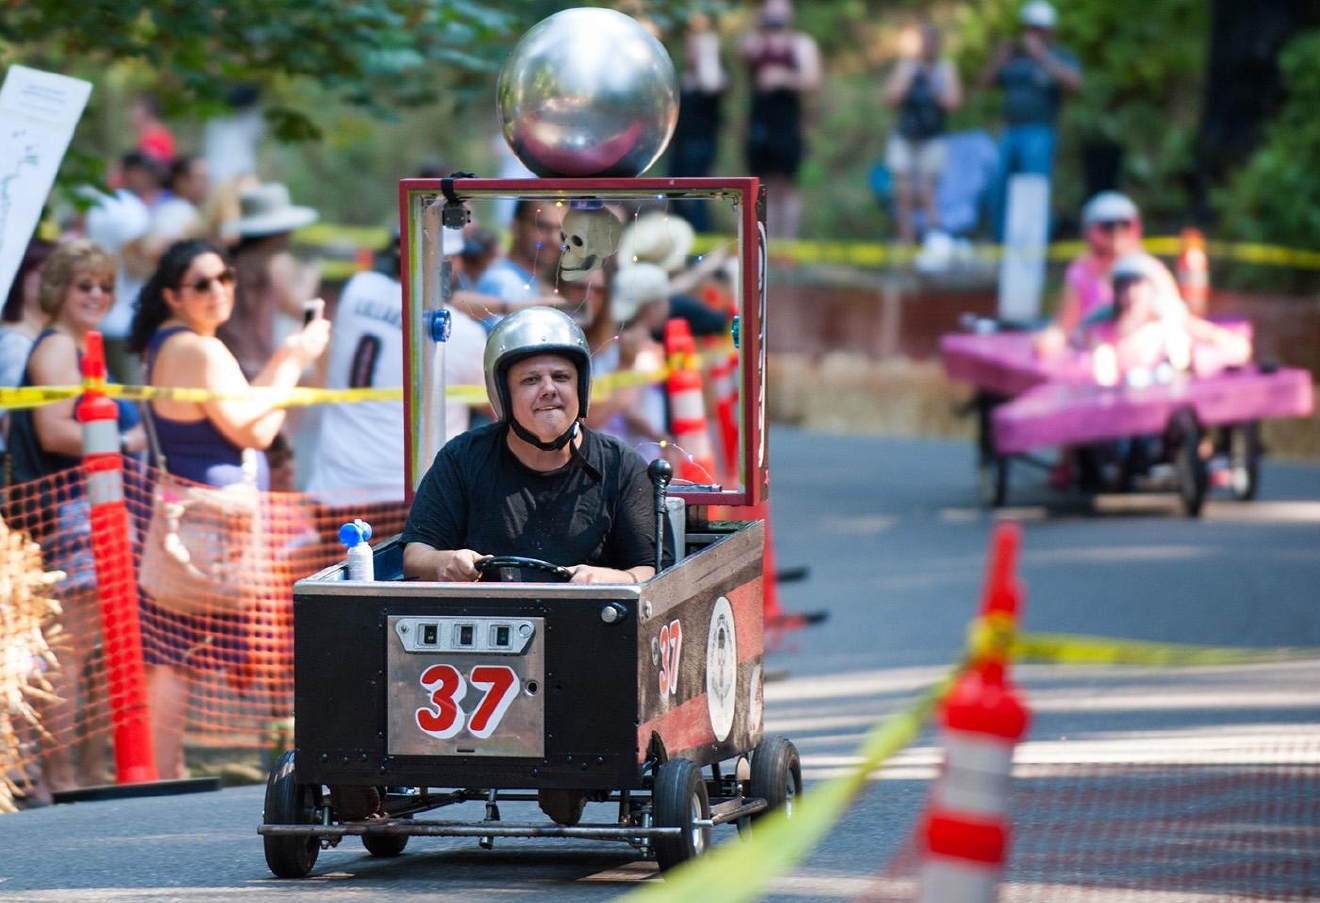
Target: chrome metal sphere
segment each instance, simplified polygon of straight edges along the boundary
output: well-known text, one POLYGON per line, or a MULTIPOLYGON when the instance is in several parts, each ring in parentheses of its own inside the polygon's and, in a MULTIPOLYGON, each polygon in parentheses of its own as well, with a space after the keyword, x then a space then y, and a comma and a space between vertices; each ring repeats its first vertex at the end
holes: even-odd
POLYGON ((497 87, 497 106, 504 136, 519 161, 540 177, 635 177, 646 171, 662 154, 672 136, 678 112, 678 83, 673 63, 664 47, 644 26, 625 14, 602 8, 574 8, 552 15, 531 28, 514 49, 502 68, 497 87))

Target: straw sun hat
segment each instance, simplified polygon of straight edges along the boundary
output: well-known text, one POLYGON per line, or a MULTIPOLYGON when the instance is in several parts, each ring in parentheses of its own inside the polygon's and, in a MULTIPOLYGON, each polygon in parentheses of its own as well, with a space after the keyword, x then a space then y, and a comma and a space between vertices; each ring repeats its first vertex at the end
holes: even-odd
POLYGON ((620 240, 617 255, 620 267, 625 267, 635 263, 650 263, 659 265, 666 273, 672 274, 683 269, 695 241, 695 233, 692 226, 683 218, 657 211, 642 214, 626 227, 620 240))
POLYGON ((289 232, 316 221, 318 217, 317 211, 309 207, 292 205, 287 187, 282 183, 266 183, 241 194, 239 219, 225 223, 227 231, 242 237, 259 237, 289 232))
POLYGON ((629 323, 645 305, 658 301, 668 301, 670 284, 668 275, 663 268, 656 264, 643 262, 619 268, 614 277, 610 302, 610 315, 616 324, 629 323))

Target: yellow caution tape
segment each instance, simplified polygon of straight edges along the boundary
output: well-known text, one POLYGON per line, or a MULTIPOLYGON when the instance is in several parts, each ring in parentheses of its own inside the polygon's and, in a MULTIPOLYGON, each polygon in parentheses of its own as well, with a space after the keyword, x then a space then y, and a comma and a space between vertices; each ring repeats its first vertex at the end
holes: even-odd
POLYGON ((42 386, 20 388, 0 387, 0 410, 33 408, 60 401, 83 394, 82 386, 42 386))
MULTIPOLYGON (((664 881, 645 884, 624 898, 642 903, 682 903, 689 900, 753 901, 766 893, 770 882, 797 867, 839 819, 863 787, 867 776, 888 758, 912 743, 965 668, 961 664, 907 709, 888 718, 870 731, 859 750, 860 762, 846 774, 821 783, 796 800, 791 820, 780 810, 756 822, 749 842, 716 846, 709 853, 666 874, 664 881)), ((974 660, 980 652, 1010 653, 1021 658, 1075 664, 1207 665, 1242 664, 1319 657, 1320 649, 1219 647, 1134 641, 1081 635, 1032 632, 1015 633, 1011 617, 977 618, 969 627, 968 656, 974 660)))
POLYGON ((1004 660, 1011 656, 1015 647, 1016 632, 1016 618, 1003 612, 996 612, 989 615, 975 618, 969 626, 967 648, 968 657, 972 661, 979 661, 989 658, 1004 660))
POLYGON ((1320 648, 1261 648, 1227 647, 1164 643, 1057 633, 1025 632, 1015 635, 1012 644, 1013 655, 1019 659, 1074 664, 1185 665, 1223 665, 1286 661, 1320 657, 1320 648))
MULTIPOLYGON (((169 399, 199 403, 214 400, 246 400, 264 398, 281 407, 302 406, 316 404, 392 400, 400 400, 403 396, 402 388, 325 389, 305 387, 281 388, 253 387, 241 392, 221 392, 197 388, 174 388, 107 384, 99 389, 107 396, 134 400, 169 399)), ((86 391, 82 385, 15 388, 0 388, 0 409, 31 408, 80 396, 86 391)), ((478 403, 485 400, 484 386, 454 386, 447 389, 447 397, 469 398, 475 395, 478 403)))
POLYGON ((764 895, 771 881, 791 871, 812 851, 862 790, 871 771, 918 738, 926 722, 959 674, 956 669, 908 708, 885 719, 870 731, 858 751, 862 761, 846 774, 813 786, 810 792, 795 799, 791 820, 781 808, 755 822, 750 839, 746 843, 720 844, 701 857, 668 872, 662 882, 647 883, 623 898, 627 900, 673 903, 707 899, 730 903, 754 900, 764 895))
MULTIPOLYGON (((771 239, 767 250, 772 258, 787 258, 801 264, 830 264, 872 268, 910 263, 920 252, 920 248, 861 241, 822 241, 771 239)), ((1265 244, 1211 241, 1207 243, 1207 252, 1212 260, 1219 257, 1248 263, 1306 269, 1320 269, 1320 251, 1297 249, 1265 244)), ((1154 236, 1143 239, 1143 245, 1150 254, 1173 257, 1182 251, 1182 239, 1178 236, 1154 236)), ((1084 250, 1084 243, 1078 239, 1049 244, 1045 254, 1052 262, 1071 260, 1084 250)), ((1003 253, 1003 245, 975 244, 969 250, 975 260, 998 261, 1003 253)), ((694 248, 700 253, 730 242, 729 236, 701 236, 694 248)))
MULTIPOLYGON (((168 399, 200 403, 213 400, 245 400, 265 398, 280 408, 320 404, 402 400, 402 387, 379 388, 329 389, 308 387, 274 388, 255 386, 241 392, 222 392, 197 388, 174 388, 107 384, 97 388, 108 396, 133 400, 168 399)), ((80 396, 85 390, 82 385, 0 388, 0 410, 32 408, 80 396)), ((652 371, 625 371, 606 374, 593 380, 592 400, 605 399, 618 387, 664 383, 668 376, 666 368, 652 371)), ((447 400, 467 405, 485 404, 489 398, 483 385, 455 385, 446 387, 445 395, 447 400)))

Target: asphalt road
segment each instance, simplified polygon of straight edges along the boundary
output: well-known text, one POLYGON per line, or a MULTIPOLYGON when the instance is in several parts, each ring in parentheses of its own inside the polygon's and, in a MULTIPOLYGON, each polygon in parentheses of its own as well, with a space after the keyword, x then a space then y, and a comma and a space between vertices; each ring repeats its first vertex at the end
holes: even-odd
MULTIPOLYGON (((1303 898, 1320 880, 1297 864, 1320 850, 1320 659, 1197 668, 1019 666, 1016 671, 1035 713, 1030 737, 1017 756, 1014 857, 1004 900, 1229 899, 1243 886, 1265 883, 1259 898, 1303 898), (1219 812, 1251 826, 1252 843, 1192 834, 1219 812), (1197 784, 1207 765, 1217 770, 1217 783, 1197 784)), ((979 594, 992 515, 976 507, 971 448, 960 442, 825 436, 777 426, 772 435, 772 524, 780 568, 809 567, 807 579, 780 585, 782 607, 791 612, 826 611, 824 623, 775 638, 766 666, 780 678, 766 687, 766 730, 793 738, 803 755, 807 786, 852 767, 862 735, 942 676, 959 651, 979 594)), ((205 794, 78 803, 0 816, 0 901, 335 900, 605 900, 655 878, 656 868, 625 847, 576 841, 501 840, 488 852, 469 840, 416 838, 397 860, 372 860, 353 839, 322 855, 310 880, 289 882, 270 878, 257 834, 263 787, 241 787, 205 794)), ((1155 641, 1271 647, 1320 646, 1320 466, 1266 460, 1258 502, 1210 501, 1201 520, 1183 519, 1170 499, 1103 500, 1101 508, 1053 494, 1031 473, 1014 487, 1012 515, 1025 524, 1019 573, 1027 588, 1023 627, 1155 641)), ((937 760, 929 735, 880 770, 810 858, 770 888, 773 901, 901 898, 911 891, 911 862, 903 853, 937 760)), ((533 816, 506 805, 505 819, 533 816)))

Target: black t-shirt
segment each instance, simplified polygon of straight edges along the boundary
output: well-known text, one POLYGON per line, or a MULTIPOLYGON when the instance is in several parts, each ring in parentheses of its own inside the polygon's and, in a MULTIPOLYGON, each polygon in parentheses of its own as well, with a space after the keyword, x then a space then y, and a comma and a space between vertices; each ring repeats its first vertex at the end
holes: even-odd
MULTIPOLYGON (((615 438, 581 427, 584 435, 580 451, 565 467, 543 473, 524 466, 507 446, 505 423, 493 423, 456 436, 442 448, 419 487, 402 534, 403 543, 419 542, 441 550, 471 549, 485 555, 518 555, 542 559, 563 566, 584 564, 622 569, 655 564, 655 493, 643 457, 615 438)), ((673 560, 667 547, 665 561, 673 560)))

